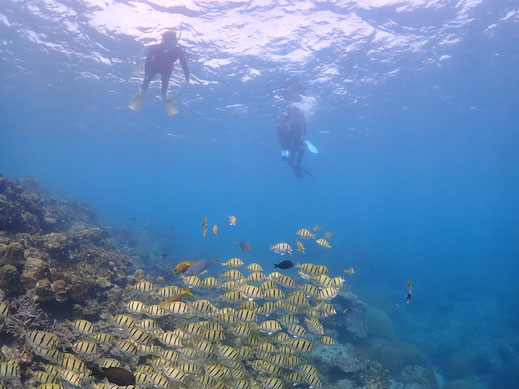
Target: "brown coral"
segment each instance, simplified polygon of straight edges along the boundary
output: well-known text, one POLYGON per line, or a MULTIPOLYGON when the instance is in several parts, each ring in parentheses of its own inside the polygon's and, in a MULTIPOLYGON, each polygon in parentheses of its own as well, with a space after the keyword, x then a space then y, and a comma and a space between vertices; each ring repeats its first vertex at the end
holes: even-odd
POLYGON ((23 284, 26 289, 31 289, 35 287, 39 280, 45 279, 49 278, 50 274, 48 264, 44 261, 38 258, 28 258, 25 264, 24 269, 21 276, 21 280, 23 284))

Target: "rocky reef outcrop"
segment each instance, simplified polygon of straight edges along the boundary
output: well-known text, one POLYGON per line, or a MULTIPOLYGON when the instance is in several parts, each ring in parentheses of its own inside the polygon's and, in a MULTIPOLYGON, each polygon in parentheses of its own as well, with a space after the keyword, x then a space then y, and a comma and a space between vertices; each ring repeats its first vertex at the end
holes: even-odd
POLYGON ((41 189, 34 180, 29 177, 16 181, 0 176, 0 290, 4 296, 13 299, 25 296, 40 303, 41 306, 58 314, 64 307, 71 308, 80 316, 95 315, 100 312, 102 304, 110 304, 110 298, 114 296, 113 289, 125 287, 132 262, 130 257, 117 250, 109 229, 103 227, 96 222, 95 212, 89 205, 59 198, 41 189))

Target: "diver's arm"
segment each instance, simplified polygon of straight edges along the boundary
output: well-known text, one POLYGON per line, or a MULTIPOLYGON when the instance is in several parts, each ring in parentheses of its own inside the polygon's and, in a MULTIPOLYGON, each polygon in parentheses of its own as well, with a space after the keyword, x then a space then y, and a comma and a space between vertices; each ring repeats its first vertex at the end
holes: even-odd
POLYGON ((185 77, 186 84, 187 83, 189 83, 190 77, 190 75, 187 63, 185 52, 181 46, 178 46, 178 50, 179 50, 178 54, 180 63, 182 67, 185 77))

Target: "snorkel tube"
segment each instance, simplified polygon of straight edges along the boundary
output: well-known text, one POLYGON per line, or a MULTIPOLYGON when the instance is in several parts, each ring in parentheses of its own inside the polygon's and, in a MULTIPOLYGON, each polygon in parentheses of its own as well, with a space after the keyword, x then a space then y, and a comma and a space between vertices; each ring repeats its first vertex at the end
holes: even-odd
POLYGON ((180 41, 182 34, 182 28, 183 22, 181 21, 178 28, 179 32, 176 43, 178 43, 180 41))

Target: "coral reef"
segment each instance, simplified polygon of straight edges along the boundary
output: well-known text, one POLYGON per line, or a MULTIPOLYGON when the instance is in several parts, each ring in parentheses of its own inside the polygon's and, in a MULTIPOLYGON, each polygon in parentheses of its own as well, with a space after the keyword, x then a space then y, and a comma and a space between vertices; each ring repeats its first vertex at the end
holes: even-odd
POLYGON ((96 224, 94 210, 88 205, 61 199, 42 190, 34 180, 28 177, 17 181, 10 180, 0 176, 0 288, 6 296, 14 300, 27 297, 40 303, 45 310, 59 315, 64 305, 78 315, 97 315, 100 310, 100 303, 110 304, 110 299, 116 298, 121 294, 112 292, 111 289, 124 287, 133 262, 129 257, 117 249, 109 230, 96 224))

